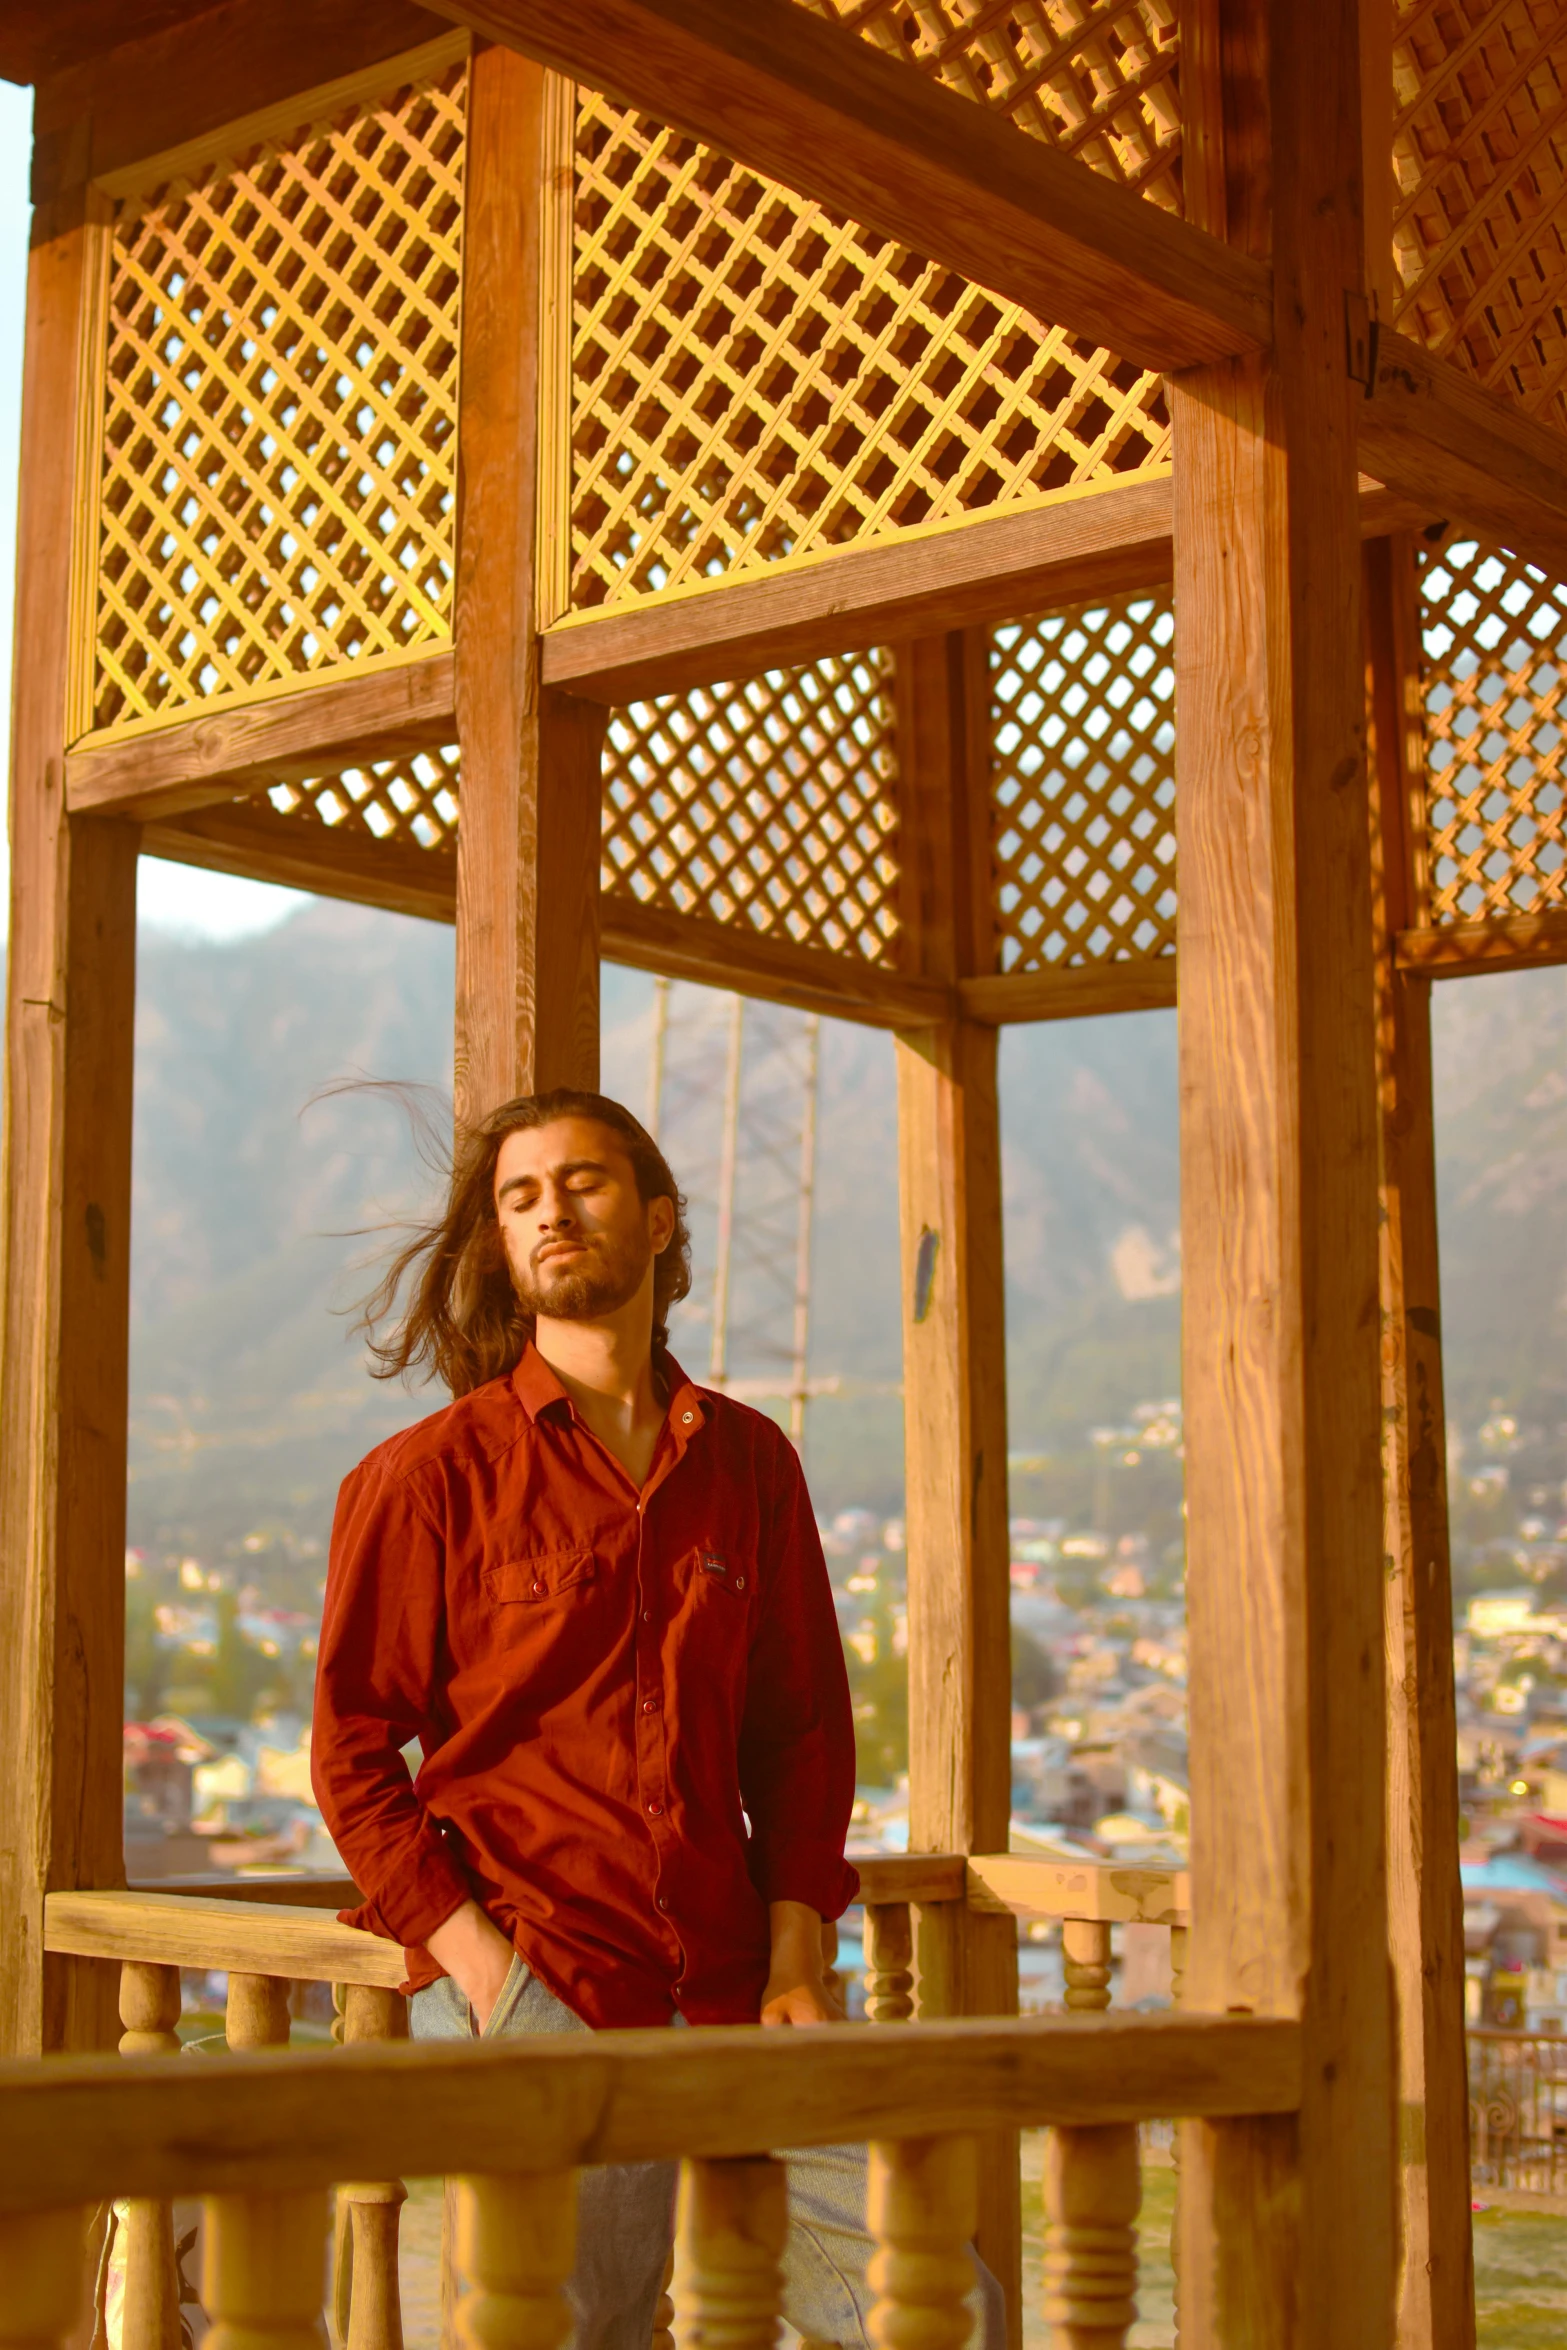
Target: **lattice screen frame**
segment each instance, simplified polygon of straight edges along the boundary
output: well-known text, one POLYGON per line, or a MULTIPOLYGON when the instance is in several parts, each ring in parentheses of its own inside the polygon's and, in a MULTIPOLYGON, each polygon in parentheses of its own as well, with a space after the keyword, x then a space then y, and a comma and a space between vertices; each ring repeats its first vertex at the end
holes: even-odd
MULTIPOLYGON (((456 33, 255 114, 105 179, 92 192, 101 215, 119 211, 103 234, 104 274, 82 358, 83 406, 68 708, 69 739, 107 741, 423 657, 449 639, 455 507, 466 33, 456 33), (153 219, 161 191, 167 208, 185 200, 207 252, 231 266, 236 316, 200 350, 190 327, 177 339, 155 281, 139 288, 153 335, 171 331, 155 354, 167 377, 184 353, 206 362, 208 400, 119 403, 131 452, 117 472, 113 464, 116 265, 137 225, 153 219), (341 164, 350 140, 392 145, 383 108, 406 91, 405 118, 425 103, 432 139, 409 130, 400 161, 425 180, 425 211, 405 210, 402 225, 430 247, 426 270, 445 273, 439 298, 405 276, 400 287, 404 340, 396 346, 375 297, 398 279, 392 179, 380 179, 381 219, 361 217, 371 181, 357 164, 343 201, 322 174, 312 186, 322 241, 289 250, 286 187, 290 157, 327 142, 341 164), (124 578, 145 552, 159 489, 172 505, 156 528, 163 570, 132 590, 121 622, 152 606, 151 629, 179 630, 174 653, 188 665, 204 651, 200 623, 228 619, 245 647, 232 676, 206 658, 223 691, 203 691, 203 668, 106 714, 99 687, 109 536, 117 534, 124 578), (245 310, 273 264, 284 273, 293 261, 314 269, 322 299, 305 290, 294 325, 318 346, 292 381, 279 345, 265 346, 293 286, 252 318, 245 310), (286 420, 267 406, 279 389, 325 441, 348 414, 338 447, 317 459, 268 428, 286 420), (269 597, 305 657, 268 664, 254 612, 269 597), (226 182, 228 199, 269 253, 242 254, 208 195, 226 182), (378 642, 343 659, 315 657, 342 614, 378 642), (205 430, 224 441, 214 488, 203 490, 190 436, 205 430), (249 538, 232 508, 240 464, 249 469, 249 538), (418 349, 445 334, 449 347, 421 372, 418 349), (302 481, 307 505, 296 515, 287 502, 302 481), (375 377, 392 367, 397 378, 382 398, 375 377), (229 412, 212 424, 212 397, 229 412)), ((175 256, 169 281, 176 299, 193 278, 175 256)), ((126 364, 149 375, 148 351, 132 348, 126 364)))
POLYGON ((1169 430, 1160 378, 1045 323, 629 109, 584 92, 577 131, 578 225, 572 253, 571 613, 618 608, 812 560, 836 547, 901 540, 982 514, 1040 506, 1110 481, 1168 471, 1169 430))
POLYGON ((1167 593, 1148 592, 1085 604, 991 631, 991 814, 994 970, 1012 976, 1168 960, 1175 952, 1174 614, 1167 593))
POLYGON ((1420 558, 1425 749, 1424 822, 1414 845, 1416 926, 1433 930, 1567 910, 1567 590, 1505 550, 1457 536, 1444 550, 1420 558))

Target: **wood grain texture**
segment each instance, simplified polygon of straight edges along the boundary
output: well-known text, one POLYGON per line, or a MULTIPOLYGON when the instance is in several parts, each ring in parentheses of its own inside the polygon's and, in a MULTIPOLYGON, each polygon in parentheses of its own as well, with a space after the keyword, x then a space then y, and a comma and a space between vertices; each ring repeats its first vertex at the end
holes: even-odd
POLYGON ((607 896, 602 900, 601 945, 605 959, 709 985, 730 987, 747 996, 890 1028, 942 1015, 950 1008, 951 992, 940 984, 886 970, 853 953, 841 954, 754 931, 742 923, 725 923, 607 896))
POLYGON ((51 1894, 45 1904, 44 1932, 47 1949, 89 1957, 269 1975, 288 1980, 313 1980, 398 1988, 407 1974, 400 1946, 339 1922, 319 1909, 144 1892, 100 1891, 51 1894))
POLYGON ((251 800, 196 810, 143 828, 143 853, 214 871, 225 872, 423 918, 453 922, 456 909, 456 858, 396 841, 378 842, 361 828, 334 827, 276 813, 268 804, 251 800))
POLYGON ((349 1878, 305 1877, 248 1878, 236 1879, 219 1871, 199 1877, 160 1879, 141 1884, 131 1882, 131 1892, 211 1898, 226 1898, 248 1904, 280 1904, 331 1910, 361 1906, 365 1897, 349 1878))
POLYGON ((455 609, 456 689, 463 815, 458 848, 456 1112, 459 1125, 518 1095, 559 1085, 596 1086, 598 1073, 599 879, 603 708, 540 687, 538 669, 540 263, 549 170, 560 125, 562 90, 550 75, 508 49, 481 49, 472 63, 465 172, 465 277, 455 609))
POLYGON ((1110 1013, 1174 1008, 1177 991, 1175 956, 1168 955, 1017 973, 986 973, 960 978, 956 988, 964 1017, 973 1022, 995 1026, 1063 1018, 1091 1017, 1110 1013))
POLYGON ((962 1902, 966 1892, 966 1857, 960 1853, 870 1854, 857 1853, 851 1847, 847 1856, 859 1874, 861 1899, 868 1903, 919 1903, 962 1902))
MULTIPOLYGON (((71 63, 41 55, 34 124, 34 202, 49 202, 69 185, 111 173, 264 107, 424 44, 444 31, 443 22, 404 0, 387 0, 369 12, 356 0, 311 0, 308 44, 302 44, 297 20, 268 0, 232 0, 229 6, 164 11, 188 19, 138 31, 135 8, 109 0, 96 39, 83 38, 81 6, 71 9, 82 53, 71 63)), ((57 33, 65 34, 64 10, 49 8, 57 33)))
POLYGON ((1020 1916, 1176 1925, 1189 1922, 1190 1896, 1187 1873, 1128 1868, 1109 1863, 1082 1865, 1056 1862, 1040 1854, 970 1855, 967 1861, 967 1900, 970 1908, 1020 1916))
POLYGON ((63 750, 82 324, 103 262, 102 230, 82 199, 35 215, 28 279, 14 675, 3 1214, 4 1379, 0 1386, 0 1915, 0 2049, 115 2045, 116 1970, 43 1963, 43 1894, 51 1887, 123 1881, 121 1716, 136 828, 119 822, 67 823, 63 803, 63 750))
POLYGON ((145 821, 163 818, 282 782, 300 781, 451 740, 455 729, 454 660, 449 649, 394 668, 292 691, 238 710, 185 718, 132 738, 96 746, 89 737, 66 756, 66 797, 71 813, 117 813, 145 821))
POLYGON ((1175 550, 1183 1266, 1193 1847, 1187 2007, 1303 2015, 1308 2055, 1298 2181, 1298 2330, 1265 2265, 1267 2174, 1257 2169, 1250 2210, 1224 2204, 1225 2133, 1182 2159, 1182 2325, 1200 2340, 1259 2339, 1343 2350, 1386 2344, 1393 2325, 1396 2170, 1393 2023, 1386 1953, 1376 1098, 1355 437, 1361 390, 1347 375, 1344 291, 1360 282, 1358 26, 1350 0, 1305 13, 1280 0, 1240 0, 1226 11, 1221 95, 1232 235, 1271 241, 1280 293, 1274 361, 1207 369, 1172 386, 1176 436, 1175 550), (1262 2332, 1236 2333, 1233 2305, 1256 2301, 1262 2332))
POLYGON ((525 2044, 261 2051, 187 2066, 157 2059, 75 2058, 0 2066, 0 2210, 32 2210, 97 2199, 106 2189, 151 2195, 298 2187, 366 2175, 437 2176, 476 2170, 539 2172, 594 2162, 750 2154, 760 2149, 1063 2123, 1107 2123, 1161 2116, 1294 2113, 1301 2097, 1300 2028, 1290 2020, 1114 2013, 1080 2018, 979 2019, 794 2033, 735 2027, 536 2038, 525 2044))
POLYGON ((1446 520, 1467 524, 1537 564, 1555 579, 1567 574, 1567 438, 1410 339, 1385 328, 1379 338, 1375 393, 1357 409, 1359 449, 1366 468, 1393 490, 1443 507, 1446 520))
MULTIPOLYGON (((985 1850, 1005 1845, 1010 1807, 1010 1609, 999 1127, 995 1029, 951 1019, 938 1026, 900 1032, 897 1045, 909 1609, 910 1841, 914 1850, 985 1850)), ((909 968, 948 987, 988 955, 988 661, 982 632, 919 639, 903 650, 895 675, 903 934, 909 968)), ((915 1931, 919 2015, 1016 2014, 1016 1923, 960 1906, 919 1905, 915 1931)), ((980 2148, 980 2252, 1004 2286, 1015 2340, 1021 2324, 1017 2149, 1003 2134, 980 2148)))
POLYGON ((1402 538, 1369 544, 1364 566, 1370 714, 1382 1191, 1381 1300, 1389 1746, 1388 1797, 1389 1938, 1398 2008, 1402 2223, 1397 2337, 1404 2350, 1474 2350, 1475 2318, 1469 2171, 1464 1942, 1440 1301, 1429 978, 1397 969, 1392 944, 1414 901, 1412 825, 1425 800, 1418 585, 1413 544, 1402 538))
POLYGON ((1174 366, 1262 347, 1270 332, 1270 291, 1265 270, 1133 195, 787 0, 752 0, 740 11, 721 0, 444 0, 439 13, 639 107, 900 242, 917 222, 920 249, 979 283, 1147 365, 1174 366))

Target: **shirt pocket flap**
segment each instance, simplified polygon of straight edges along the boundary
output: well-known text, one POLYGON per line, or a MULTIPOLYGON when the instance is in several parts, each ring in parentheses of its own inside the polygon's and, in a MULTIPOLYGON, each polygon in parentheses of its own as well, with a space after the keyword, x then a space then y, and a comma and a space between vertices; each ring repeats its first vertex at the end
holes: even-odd
POLYGON ((488 1597, 497 1604, 540 1604, 593 1581, 596 1572, 594 1552, 586 1547, 546 1551, 485 1566, 482 1577, 488 1597))
POLYGON ((745 1600, 754 1589, 755 1577, 751 1564, 743 1559, 736 1559, 708 1544, 699 1544, 681 1561, 681 1570, 690 1586, 697 1590, 727 1593, 731 1599, 745 1600))

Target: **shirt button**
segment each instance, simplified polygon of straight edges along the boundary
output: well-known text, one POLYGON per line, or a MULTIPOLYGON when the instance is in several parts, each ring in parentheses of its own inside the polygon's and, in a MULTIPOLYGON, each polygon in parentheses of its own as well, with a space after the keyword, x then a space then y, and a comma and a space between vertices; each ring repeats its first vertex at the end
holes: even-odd
POLYGON ((545 1584, 541 1581, 535 1581, 532 1586, 532 1590, 535 1595, 542 1595, 545 1590, 545 1584))
POLYGON ((694 1420, 695 1415, 692 1411, 688 1410, 682 1414, 682 1424, 686 1425, 690 1425, 694 1420))
POLYGON ((650 1815, 655 1816, 661 1816, 663 1808, 661 1804, 657 1802, 648 1802, 647 1809, 650 1815))
POLYGON ((735 1588, 742 1591, 745 1588, 746 1578, 742 1575, 735 1578, 735 1588))
POLYGON ((653 1620, 652 1611, 644 1611, 642 1618, 643 1623, 651 1624, 653 1620))
POLYGON ((652 1699, 643 1700, 642 1709, 643 1714, 651 1714, 656 1711, 656 1701, 652 1699))
POLYGON ((667 1910, 668 1904, 666 1898, 662 1896, 658 1896, 656 1902, 657 1908, 662 1912, 667 1910))

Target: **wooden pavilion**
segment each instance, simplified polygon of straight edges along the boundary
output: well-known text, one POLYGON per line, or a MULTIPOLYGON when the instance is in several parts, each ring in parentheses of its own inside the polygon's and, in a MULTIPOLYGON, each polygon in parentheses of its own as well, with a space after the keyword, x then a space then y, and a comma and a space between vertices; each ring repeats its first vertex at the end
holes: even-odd
MULTIPOLYGON (((693 2156, 691 2240, 718 2266, 722 2198, 772 2192, 741 2156, 830 2124, 878 2140, 889 2303, 941 2301, 896 2251, 962 2244, 950 2131, 981 2131, 980 2241, 1013 2275, 1021 2119, 1055 2124, 1048 2200, 1057 2337, 1119 2342, 1138 2114, 1181 2114, 1180 2337, 1187 2344, 1460 2347, 1473 2339, 1451 1645, 1428 1026, 1430 983, 1567 957, 1559 666, 1567 632, 1567 21, 1552 0, 13 0, 0 17, 0 73, 36 85, 11 800, 12 863, 0 1425, 0 2015, 12 2054, 167 2046, 192 1943, 105 1925, 122 1886, 120 1746, 135 882, 140 851, 457 923, 457 1113, 596 1071, 600 956, 892 1028, 898 1040, 909 1526, 912 1859, 875 1901, 888 2013, 923 2020, 826 2048, 628 2051, 613 2120, 573 2138, 564 2120, 507 2159, 530 2179, 467 2189, 459 2256, 488 2315, 487 2342, 560 2339, 544 2213, 561 2179, 627 2146, 693 2156), (1016 2012, 1008 1820, 1008 1536, 996 1043, 1006 1023, 1179 1004, 1194 1837, 1183 2005, 1175 2018, 970 2026, 1016 2012)), ((215 2293, 269 2344, 311 2341, 308 2198, 284 2194, 268 2129, 293 2131, 288 2179, 391 2167, 493 2172, 472 2125, 426 2119, 419 2138, 400 2086, 421 2052, 371 2053, 300 2123, 307 2057, 256 2060, 225 2108, 199 2068, 12 2068, 0 2079, 0 2342, 57 2340, 52 2217, 114 2190, 226 2192, 215 2293)), ((1082 1981, 1106 1946, 1115 1888, 1098 1888, 1079 1937, 1082 1981)))

